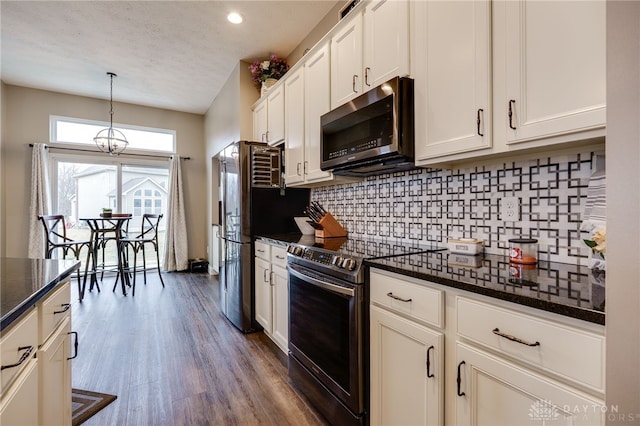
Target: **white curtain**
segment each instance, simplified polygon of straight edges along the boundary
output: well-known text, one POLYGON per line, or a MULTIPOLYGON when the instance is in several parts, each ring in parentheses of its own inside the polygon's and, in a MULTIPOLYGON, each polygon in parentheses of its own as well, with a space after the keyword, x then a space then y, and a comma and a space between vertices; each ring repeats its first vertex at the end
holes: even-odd
POLYGON ((51 199, 48 169, 49 169, 48 162, 47 146, 45 144, 37 143, 33 145, 32 157, 31 188, 29 214, 29 233, 28 256, 31 258, 44 258, 45 244, 44 228, 38 219, 38 215, 45 215, 50 214, 51 208, 51 199))
POLYGON ((180 157, 176 155, 171 157, 170 162, 169 185, 169 192, 166 227, 164 256, 163 267, 164 271, 188 270, 188 250, 186 220, 184 206, 184 196, 182 188, 182 179, 180 163, 180 157))

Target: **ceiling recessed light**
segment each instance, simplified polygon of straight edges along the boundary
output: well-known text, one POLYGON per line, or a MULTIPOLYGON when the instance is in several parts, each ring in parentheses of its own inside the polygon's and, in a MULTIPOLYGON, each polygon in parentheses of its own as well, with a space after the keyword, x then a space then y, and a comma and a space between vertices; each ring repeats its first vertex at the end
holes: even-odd
POLYGON ((227 17, 228 21, 234 24, 240 24, 243 20, 242 16, 238 13, 234 12, 230 12, 227 17))

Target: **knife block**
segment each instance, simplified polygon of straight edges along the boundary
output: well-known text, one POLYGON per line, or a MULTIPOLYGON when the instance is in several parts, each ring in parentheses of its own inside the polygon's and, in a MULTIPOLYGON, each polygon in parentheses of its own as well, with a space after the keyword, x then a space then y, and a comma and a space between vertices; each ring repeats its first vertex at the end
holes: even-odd
POLYGON ((323 229, 319 229, 315 230, 315 234, 316 238, 324 238, 343 237, 347 237, 347 232, 336 220, 330 213, 326 213, 317 223, 322 226, 323 229))

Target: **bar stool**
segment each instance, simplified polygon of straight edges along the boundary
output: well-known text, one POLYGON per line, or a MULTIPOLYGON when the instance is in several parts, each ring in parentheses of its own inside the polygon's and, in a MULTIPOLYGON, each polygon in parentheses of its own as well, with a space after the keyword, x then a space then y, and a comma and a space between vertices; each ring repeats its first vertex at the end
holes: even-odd
MULTIPOLYGON (((121 247, 120 252, 123 257, 121 261, 123 272, 128 275, 131 271, 133 274, 132 295, 135 296, 135 288, 137 268, 137 254, 142 249, 144 284, 146 285, 146 272, 147 268, 146 264, 145 249, 145 245, 151 245, 155 251, 157 263, 157 270, 163 288, 165 287, 160 269, 159 251, 158 242, 158 230, 160 221, 163 216, 162 214, 143 214, 142 218, 141 233, 134 237, 126 237, 119 240, 121 247), (128 261, 128 249, 133 248, 133 267, 129 266, 128 261)), ((114 292, 116 287, 114 284, 114 292)))
MULTIPOLYGON (((87 257, 86 262, 88 263, 91 250, 91 241, 87 240, 74 240, 67 237, 67 228, 64 215, 39 215, 38 218, 41 222, 45 230, 46 239, 45 256, 46 259, 51 259, 53 252, 57 249, 61 249, 65 258, 70 250, 72 252, 76 260, 79 260, 80 252, 84 246, 87 248, 87 257)), ((80 267, 77 271, 78 289, 80 300, 82 300, 83 291, 80 276, 80 267)))

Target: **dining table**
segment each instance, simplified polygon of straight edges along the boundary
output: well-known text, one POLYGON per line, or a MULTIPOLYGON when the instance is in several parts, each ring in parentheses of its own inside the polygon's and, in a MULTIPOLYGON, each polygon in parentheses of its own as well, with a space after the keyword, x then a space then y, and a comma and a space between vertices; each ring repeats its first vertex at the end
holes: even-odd
MULTIPOLYGON (((80 220, 85 222, 91 230, 90 241, 90 246, 88 258, 85 264, 84 279, 79 299, 82 300, 86 289, 87 276, 90 276, 90 284, 89 291, 92 291, 94 287, 100 292, 97 275, 99 269, 98 262, 98 250, 101 243, 101 239, 107 234, 113 234, 116 245, 116 252, 118 256, 117 271, 116 281, 120 279, 123 296, 127 294, 126 287, 130 286, 129 281, 127 259, 126 253, 122 252, 120 240, 123 236, 123 230, 132 217, 132 214, 118 213, 113 213, 110 215, 103 215, 87 217, 81 217, 80 220), (91 270, 89 270, 89 264, 91 264, 91 270)), ((105 265, 101 265, 104 272, 105 265)))

